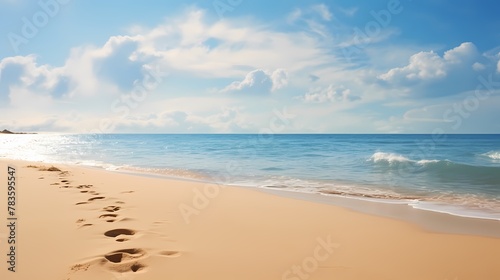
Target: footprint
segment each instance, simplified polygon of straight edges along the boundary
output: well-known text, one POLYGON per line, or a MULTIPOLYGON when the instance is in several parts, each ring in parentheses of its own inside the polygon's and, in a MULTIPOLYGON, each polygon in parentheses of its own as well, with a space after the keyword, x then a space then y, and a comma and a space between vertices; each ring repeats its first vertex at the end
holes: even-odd
POLYGON ((68 183, 70 181, 66 180, 61 180, 62 183, 68 183))
POLYGON ((83 190, 79 192, 83 193, 87 193, 89 191, 83 190))
POLYGON ((103 211, 110 212, 115 212, 120 210, 121 208, 118 206, 106 206, 108 207, 104 207, 103 210, 103 211))
POLYGON ((106 219, 105 221, 109 223, 117 221, 116 220, 115 218, 119 215, 115 214, 104 214, 100 216, 98 217, 102 219, 106 219))
POLYGON ((136 272, 143 270, 147 268, 147 266, 137 261, 145 257, 146 253, 143 249, 132 248, 134 249, 124 249, 111 252, 105 255, 101 263, 106 266, 109 270, 122 273, 131 272, 135 273, 136 272))
POLYGON ((104 215, 100 215, 99 218, 115 218, 119 215, 115 214, 102 214, 104 215))
POLYGON ((125 261, 137 259, 147 254, 144 250, 136 248, 131 248, 133 249, 124 249, 111 252, 105 255, 104 254, 104 258, 110 262, 115 263, 120 263, 125 261))
POLYGON ((88 204, 88 202, 79 202, 74 205, 79 205, 88 204))
POLYGON ((96 196, 98 197, 94 197, 87 200, 90 202, 91 201, 105 199, 105 197, 100 196, 96 196))
MULTIPOLYGON (((124 249, 110 252, 106 254, 98 256, 97 258, 90 258, 87 262, 75 264, 70 268, 70 274, 80 273, 84 273, 88 271, 96 272, 94 266, 99 266, 111 272, 120 273, 120 279, 131 279, 126 275, 138 272, 142 272, 148 268, 148 266, 140 262, 149 256, 145 250, 137 248, 132 248, 130 249, 124 249)), ((88 277, 84 278, 88 280, 88 277)), ((77 279, 83 279, 82 277, 77 279)))
POLYGON ((116 239, 115 241, 120 242, 124 242, 130 240, 126 238, 118 238, 120 239, 116 239))
POLYGON ((136 232, 134 230, 128 229, 114 229, 105 232, 104 235, 108 237, 116 237, 120 235, 134 235, 136 232))

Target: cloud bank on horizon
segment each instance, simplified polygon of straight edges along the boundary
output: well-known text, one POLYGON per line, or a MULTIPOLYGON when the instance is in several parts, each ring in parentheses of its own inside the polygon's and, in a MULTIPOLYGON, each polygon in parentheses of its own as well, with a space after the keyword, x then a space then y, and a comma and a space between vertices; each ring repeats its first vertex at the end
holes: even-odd
POLYGON ((381 0, 355 4, 347 0, 314 2, 296 0, 273 4, 263 1, 226 0, 204 1, 169 1, 168 5, 160 1, 149 0, 139 3, 57 0, 23 1, 0 1, 2 20, 0 54, 0 127, 21 131, 58 132, 211 133, 408 133, 500 133, 500 103, 500 20, 495 13, 500 5, 493 1, 472 2, 459 6, 451 0, 438 1, 381 0))

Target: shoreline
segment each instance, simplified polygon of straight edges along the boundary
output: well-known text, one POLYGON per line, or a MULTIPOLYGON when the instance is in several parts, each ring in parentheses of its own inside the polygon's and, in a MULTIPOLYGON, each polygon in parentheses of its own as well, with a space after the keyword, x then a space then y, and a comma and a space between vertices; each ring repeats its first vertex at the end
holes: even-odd
MULTIPOLYGON (((289 198, 336 206, 362 213, 370 215, 384 217, 401 221, 417 225, 423 229, 434 232, 471 235, 500 238, 500 220, 491 218, 460 216, 456 214, 441 212, 435 210, 431 210, 415 208, 403 201, 374 199, 327 194, 299 192, 292 190, 276 189, 235 185, 227 185, 227 187, 241 188, 289 198)), ((110 172, 114 172, 136 176, 142 176, 154 178, 160 178, 205 184, 215 184, 212 182, 200 180, 191 178, 179 177, 143 172, 114 170, 116 171, 106 170, 110 172)))
MULTIPOLYGON (((331 194, 330 193, 297 191, 292 189, 281 189, 233 184, 221 184, 227 186, 248 189, 290 198, 332 205, 341 207, 362 213, 394 219, 419 225, 425 229, 438 232, 462 234, 470 234, 500 238, 500 219, 492 217, 465 215, 447 212, 443 210, 413 207, 408 200, 387 199, 331 194), (449 219, 453 226, 448 227, 441 223, 449 219), (461 225, 469 223, 474 226, 470 228, 461 225)), ((200 184, 215 184, 220 185, 219 183, 210 181, 200 175, 184 170, 190 176, 178 176, 171 174, 165 174, 147 171, 142 168, 113 166, 116 168, 110 169, 100 165, 88 165, 81 163, 67 163, 28 161, 24 160, 10 159, 0 157, 0 161, 8 161, 34 163, 41 165, 60 165, 81 168, 87 168, 91 170, 99 170, 121 174, 143 177, 189 182, 200 184)), ((420 201, 416 203, 427 203, 431 205, 445 207, 454 205, 440 205, 434 202, 420 201)))

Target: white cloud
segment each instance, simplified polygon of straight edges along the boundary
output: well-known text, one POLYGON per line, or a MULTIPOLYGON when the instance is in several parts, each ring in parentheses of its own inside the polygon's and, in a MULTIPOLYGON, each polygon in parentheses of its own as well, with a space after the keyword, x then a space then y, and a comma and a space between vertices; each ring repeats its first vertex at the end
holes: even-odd
POLYGON ((436 78, 440 78, 446 76, 445 65, 441 58, 435 53, 432 51, 430 52, 420 52, 416 54, 411 57, 408 65, 404 67, 400 68, 394 68, 390 70, 386 73, 379 76, 379 78, 385 81, 394 82, 400 82, 404 80, 432 79, 436 78))
POLYGON ((450 50, 446 51, 442 57, 432 51, 426 52, 420 52, 410 57, 409 64, 403 67, 394 68, 379 76, 380 79, 388 82, 397 83, 403 83, 407 81, 429 80, 445 78, 453 67, 460 67, 461 65, 470 63, 469 67, 473 64, 472 60, 478 57, 479 53, 473 43, 467 42, 457 47, 450 50))
POLYGON ((333 60, 321 46, 322 42, 311 34, 297 31, 291 32, 274 31, 259 22, 244 23, 228 20, 222 20, 211 22, 206 19, 203 11, 191 11, 186 17, 170 20, 148 31, 143 32, 140 38, 134 37, 138 42, 138 57, 149 58, 166 68, 179 71, 186 71, 197 76, 208 77, 236 77, 246 73, 240 68, 235 67, 235 62, 250 69, 275 69, 280 67, 292 70, 299 70, 315 64, 321 60, 328 61, 333 60), (289 57, 294 57, 293 61, 289 57))
POLYGON ((282 88, 288 85, 288 73, 283 69, 276 69, 271 75, 271 79, 273 83, 273 86, 271 90, 274 91, 282 88))
POLYGON ((13 98, 13 88, 21 88, 32 91, 34 94, 39 95, 58 97, 68 93, 71 87, 71 80, 64 72, 64 68, 56 68, 45 65, 37 66, 36 58, 33 54, 28 56, 23 56, 9 57, 5 58, 0 61, 0 99, 5 104, 8 100, 13 98))
POLYGON ((467 42, 447 51, 441 56, 432 51, 416 53, 410 57, 408 65, 394 68, 382 74, 378 75, 378 83, 385 87, 393 88, 402 94, 415 97, 439 97, 459 94, 477 88, 480 84, 480 77, 486 77, 495 71, 496 63, 489 55, 480 53, 473 43, 467 42))
POLYGON ((287 85, 288 81, 288 76, 287 72, 283 69, 278 69, 272 72, 266 71, 261 69, 257 69, 248 73, 242 81, 236 81, 224 88, 221 92, 241 92, 259 94, 265 94, 279 89, 287 85))
POLYGON ((361 99, 359 96, 352 94, 351 90, 342 86, 335 86, 331 84, 324 88, 318 88, 312 89, 302 97, 300 99, 307 103, 323 103, 332 102, 330 103, 349 101, 355 101, 361 99))

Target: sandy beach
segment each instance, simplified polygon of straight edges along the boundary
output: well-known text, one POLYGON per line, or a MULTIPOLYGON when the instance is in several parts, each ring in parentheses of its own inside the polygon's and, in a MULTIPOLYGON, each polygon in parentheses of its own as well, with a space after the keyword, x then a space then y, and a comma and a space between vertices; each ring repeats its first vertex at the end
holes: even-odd
MULTIPOLYGON (((59 171, 41 163, 1 160, 0 165, 2 186, 7 184, 7 166, 16 167, 16 255, 15 272, 8 271, 8 231, 2 226, 0 247, 3 257, 0 279, 247 279, 424 279, 431 280, 500 279, 500 238, 433 231, 416 223, 354 211, 340 206, 292 198, 240 187, 226 187, 195 182, 149 177, 74 166, 54 165, 59 171)), ((0 219, 7 224, 6 193, 5 187, 0 196, 0 219)), ((498 222, 490 221, 494 230, 498 222)))

